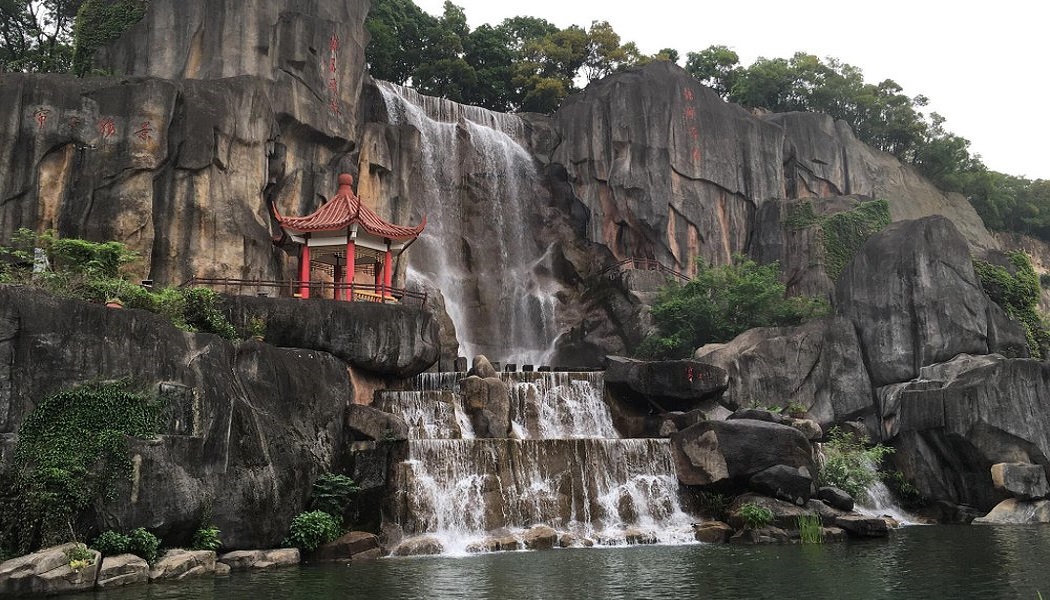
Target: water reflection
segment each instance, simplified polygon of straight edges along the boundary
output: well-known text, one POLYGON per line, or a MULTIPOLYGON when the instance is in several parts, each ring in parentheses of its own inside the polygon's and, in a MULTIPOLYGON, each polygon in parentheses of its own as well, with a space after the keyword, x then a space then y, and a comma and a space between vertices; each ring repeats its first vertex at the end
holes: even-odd
MULTIPOLYGON (((502 553, 459 558, 447 557, 391 559, 345 566, 323 566, 164 585, 153 585, 95 594, 99 600, 264 599, 364 598, 397 600, 483 598, 522 600, 560 598, 638 599, 642 598, 859 599, 893 600, 955 598, 1004 599, 1050 597, 1050 527, 939 526, 906 528, 889 540, 815 546, 738 547, 706 545, 587 549, 502 553)), ((91 593, 67 598, 92 598, 91 593)))

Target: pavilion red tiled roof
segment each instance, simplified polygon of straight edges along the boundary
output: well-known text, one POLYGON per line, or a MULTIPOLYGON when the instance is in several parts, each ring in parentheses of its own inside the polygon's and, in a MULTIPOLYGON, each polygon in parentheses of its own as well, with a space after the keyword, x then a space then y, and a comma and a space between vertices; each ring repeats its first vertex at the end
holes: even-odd
POLYGON ((274 206, 275 217, 282 227, 301 233, 342 230, 356 223, 359 227, 376 236, 398 241, 417 238, 426 226, 426 217, 415 227, 398 226, 387 222, 362 203, 359 198, 352 190, 353 176, 344 173, 339 176, 339 188, 337 194, 312 214, 301 217, 283 217, 274 206))

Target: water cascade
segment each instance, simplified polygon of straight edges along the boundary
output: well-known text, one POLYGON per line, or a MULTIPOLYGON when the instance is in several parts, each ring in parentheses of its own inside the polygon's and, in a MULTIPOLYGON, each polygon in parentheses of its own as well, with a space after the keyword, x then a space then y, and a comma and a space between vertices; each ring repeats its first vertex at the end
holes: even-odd
POLYGON ((419 392, 383 392, 377 406, 409 419, 411 430, 407 459, 395 467, 389 527, 402 536, 434 535, 448 554, 492 548, 485 543, 495 537, 512 538, 519 548, 526 528, 545 524, 578 543, 620 545, 644 539, 666 543, 691 542, 693 518, 682 510, 668 439, 619 439, 603 396, 603 373, 501 373, 510 391, 514 439, 474 439, 454 389, 454 376, 429 374, 418 377, 419 392))
POLYGON ((428 216, 428 233, 420 238, 413 252, 409 276, 440 289, 457 332, 461 356, 484 354, 495 360, 525 364, 544 364, 556 337, 555 314, 557 284, 549 275, 551 270, 546 250, 538 245, 529 231, 530 218, 535 214, 535 198, 545 193, 532 157, 524 147, 525 123, 518 117, 418 94, 411 89, 384 82, 378 82, 391 125, 409 124, 420 132, 418 175, 412 178, 412 200, 417 211, 428 216))

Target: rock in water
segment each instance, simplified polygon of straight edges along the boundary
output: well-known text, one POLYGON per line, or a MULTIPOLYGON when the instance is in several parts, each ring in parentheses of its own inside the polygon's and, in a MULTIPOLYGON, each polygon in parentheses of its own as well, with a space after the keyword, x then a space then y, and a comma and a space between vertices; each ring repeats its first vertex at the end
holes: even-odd
POLYGON ((972 520, 976 524, 1023 524, 1050 523, 1050 501, 1045 500, 1031 501, 1024 501, 1011 498, 1003 501, 997 505, 986 515, 972 520))
POLYGON ((118 587, 149 582, 149 564, 140 557, 130 554, 123 554, 116 556, 108 556, 103 559, 97 582, 97 586, 102 589, 118 587))
POLYGON ((98 570, 102 559, 98 552, 92 550, 93 561, 90 565, 75 571, 70 568, 67 552, 74 548, 76 544, 70 543, 45 549, 0 563, 0 594, 5 595, 34 594, 55 594, 90 590, 94 587, 98 570))
POLYGON ((1003 490, 1013 495, 1020 500, 1029 500, 1043 498, 1050 494, 1050 486, 1047 481, 1046 472, 1043 466, 1024 463, 998 463, 991 466, 991 472, 993 484, 997 489, 1003 490))

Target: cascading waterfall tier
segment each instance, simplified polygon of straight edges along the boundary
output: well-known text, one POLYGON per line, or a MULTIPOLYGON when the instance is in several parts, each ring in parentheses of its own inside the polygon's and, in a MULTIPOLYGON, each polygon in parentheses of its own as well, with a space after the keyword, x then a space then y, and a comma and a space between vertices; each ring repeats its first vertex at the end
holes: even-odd
POLYGON ((556 337, 555 313, 557 284, 548 274, 552 271, 549 257, 528 232, 529 216, 535 213, 535 196, 543 190, 533 158, 523 146, 525 123, 518 117, 421 95, 409 88, 378 81, 391 125, 409 124, 420 132, 420 161, 411 192, 414 207, 428 216, 428 227, 413 252, 409 275, 441 290, 464 357, 484 354, 494 360, 524 364, 545 364, 556 337))
POLYGON ((490 549, 492 537, 513 538, 519 546, 525 530, 532 525, 549 525, 566 538, 582 543, 625 544, 639 534, 651 541, 674 543, 692 541, 691 517, 682 510, 669 441, 661 439, 619 439, 604 400, 603 373, 505 373, 500 376, 508 384, 515 439, 476 439, 462 427, 458 395, 454 392, 456 376, 426 374, 417 379, 420 391, 381 393, 377 406, 409 419, 411 431, 407 459, 396 466, 392 478, 393 492, 388 525, 403 537, 426 535, 438 538, 445 552, 455 553, 490 549))

